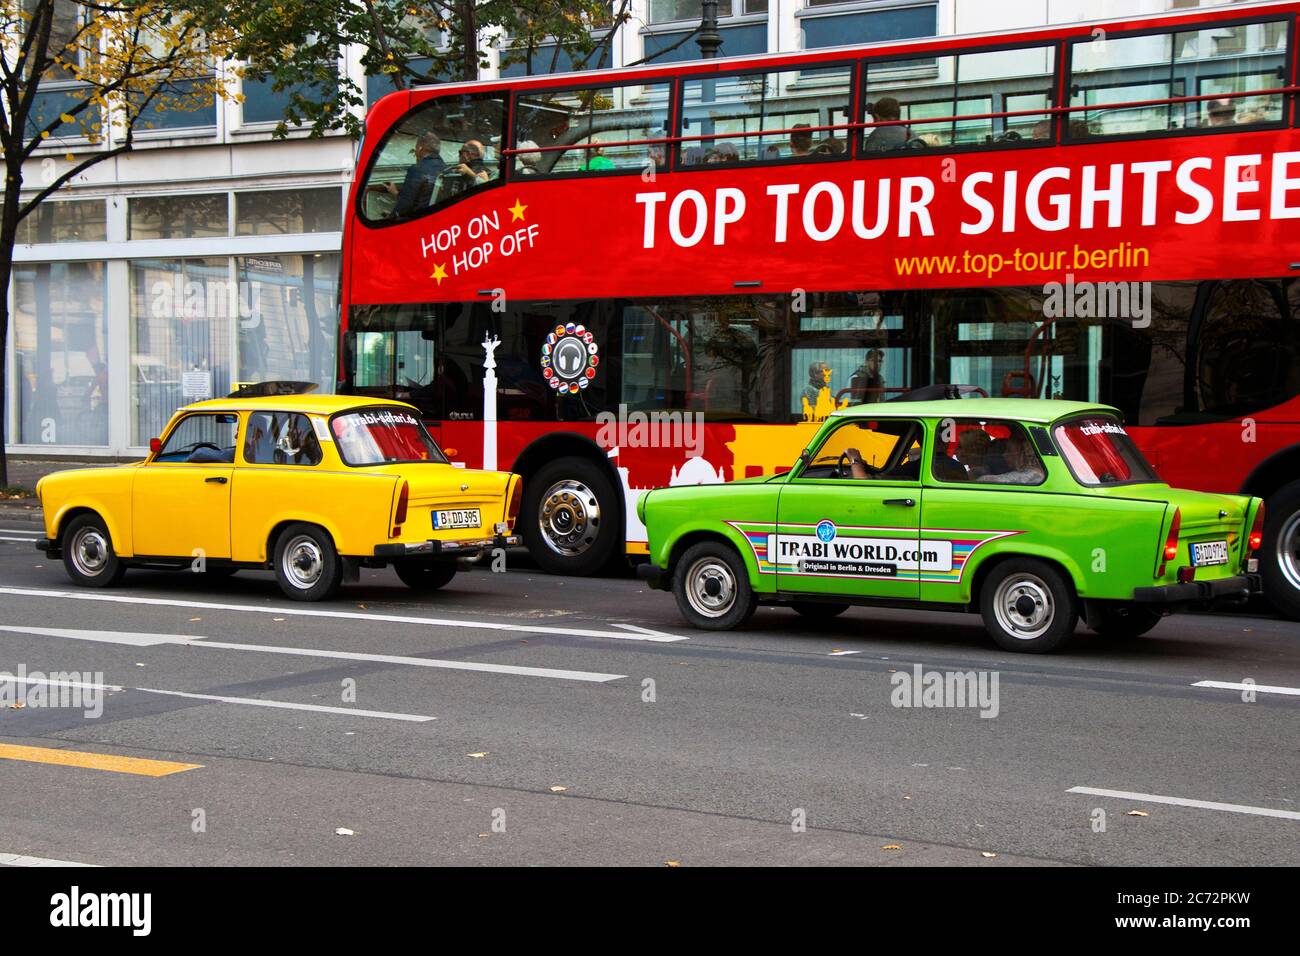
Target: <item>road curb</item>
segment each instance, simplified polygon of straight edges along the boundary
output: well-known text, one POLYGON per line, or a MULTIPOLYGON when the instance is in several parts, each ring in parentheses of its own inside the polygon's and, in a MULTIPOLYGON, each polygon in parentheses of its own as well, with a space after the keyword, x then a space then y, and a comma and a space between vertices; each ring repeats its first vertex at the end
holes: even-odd
POLYGON ((0 502, 0 526, 16 523, 29 524, 34 528, 44 527, 43 511, 33 500, 29 505, 25 500, 0 502))

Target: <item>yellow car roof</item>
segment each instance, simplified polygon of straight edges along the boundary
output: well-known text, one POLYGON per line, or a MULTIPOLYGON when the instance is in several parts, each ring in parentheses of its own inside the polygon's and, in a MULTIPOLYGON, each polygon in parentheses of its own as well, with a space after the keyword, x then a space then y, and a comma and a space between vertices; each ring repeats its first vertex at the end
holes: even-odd
POLYGON ((256 397, 239 397, 204 400, 182 407, 183 411, 201 410, 205 411, 230 412, 265 410, 330 415, 353 408, 384 406, 406 409, 418 413, 418 409, 409 404, 392 400, 355 395, 315 394, 288 394, 256 397))

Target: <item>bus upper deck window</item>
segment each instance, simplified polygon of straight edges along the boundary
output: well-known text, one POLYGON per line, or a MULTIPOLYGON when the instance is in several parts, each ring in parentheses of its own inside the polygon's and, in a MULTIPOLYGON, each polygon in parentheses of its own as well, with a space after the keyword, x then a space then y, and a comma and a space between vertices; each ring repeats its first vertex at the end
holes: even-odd
POLYGON ((1052 140, 1051 104, 1056 50, 1050 45, 939 56, 927 55, 901 59, 870 59, 864 65, 864 122, 876 124, 863 131, 862 153, 869 157, 906 151, 989 146, 1012 146, 1052 140))
POLYGON ((370 224, 404 221, 423 216, 437 207, 501 179, 501 151, 506 111, 504 93, 452 95, 427 101, 409 112, 385 135, 367 171, 360 194, 361 215, 370 224))
POLYGON ((665 139, 668 125, 671 84, 666 82, 532 92, 518 96, 515 114, 515 137, 514 176, 537 176, 616 171, 641 172, 647 169, 665 169, 666 145, 653 141, 665 139))
POLYGON ((1072 51, 1071 106, 1083 108, 1071 114, 1068 132, 1071 139, 1201 130, 1224 130, 1280 122, 1284 116, 1284 94, 1279 91, 1288 85, 1287 21, 1278 20, 1193 30, 1091 38, 1074 42, 1072 51))

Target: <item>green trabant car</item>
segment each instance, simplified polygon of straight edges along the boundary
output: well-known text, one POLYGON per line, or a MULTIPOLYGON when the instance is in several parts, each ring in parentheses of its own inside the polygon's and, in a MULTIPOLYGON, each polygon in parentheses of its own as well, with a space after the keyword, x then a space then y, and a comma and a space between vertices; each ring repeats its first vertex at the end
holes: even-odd
POLYGON ((1177 490, 1161 482, 1124 430, 1117 410, 1106 406, 1053 400, 950 398, 928 401, 890 401, 833 413, 787 473, 719 484, 655 489, 641 496, 637 511, 648 530, 650 561, 640 572, 654 587, 673 591, 682 614, 695 627, 718 630, 741 626, 760 604, 788 606, 808 618, 825 620, 857 604, 979 612, 991 637, 1006 650, 1044 653, 1058 648, 1072 635, 1079 617, 1097 633, 1132 637, 1150 630, 1169 609, 1185 605, 1243 601, 1260 588, 1255 557, 1263 530, 1263 503, 1257 498, 1177 490))

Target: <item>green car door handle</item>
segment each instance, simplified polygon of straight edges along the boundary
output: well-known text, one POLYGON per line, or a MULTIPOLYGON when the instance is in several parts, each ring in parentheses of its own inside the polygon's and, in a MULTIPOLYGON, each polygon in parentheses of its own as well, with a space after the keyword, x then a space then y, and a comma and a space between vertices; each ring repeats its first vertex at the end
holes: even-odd
POLYGON ((900 505, 906 507, 915 507, 915 500, 911 498, 900 498, 898 499, 887 499, 883 501, 883 504, 888 505, 900 505))

